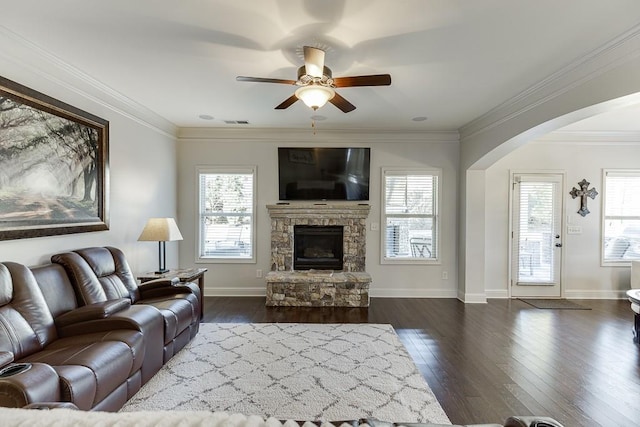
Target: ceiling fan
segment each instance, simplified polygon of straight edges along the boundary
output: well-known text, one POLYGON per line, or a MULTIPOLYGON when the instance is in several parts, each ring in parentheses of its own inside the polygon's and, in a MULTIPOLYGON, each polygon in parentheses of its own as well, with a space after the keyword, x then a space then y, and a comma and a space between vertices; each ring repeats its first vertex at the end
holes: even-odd
POLYGON ((329 102, 345 113, 353 111, 356 107, 336 92, 335 88, 366 86, 387 86, 391 84, 391 75, 385 74, 332 78, 332 70, 324 65, 325 51, 321 49, 308 46, 303 47, 305 65, 298 69, 298 80, 293 80, 237 76, 235 80, 246 82, 256 82, 290 84, 299 86, 295 93, 280 104, 274 109, 285 109, 291 106, 299 99, 315 111, 329 102))

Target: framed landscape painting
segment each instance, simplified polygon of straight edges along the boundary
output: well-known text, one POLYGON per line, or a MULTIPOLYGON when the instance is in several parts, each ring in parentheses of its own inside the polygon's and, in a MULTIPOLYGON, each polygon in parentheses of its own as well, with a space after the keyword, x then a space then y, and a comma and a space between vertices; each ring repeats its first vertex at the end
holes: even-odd
POLYGON ((6 240, 106 230, 108 229, 108 121, 57 100, 0 76, 0 240, 6 240))

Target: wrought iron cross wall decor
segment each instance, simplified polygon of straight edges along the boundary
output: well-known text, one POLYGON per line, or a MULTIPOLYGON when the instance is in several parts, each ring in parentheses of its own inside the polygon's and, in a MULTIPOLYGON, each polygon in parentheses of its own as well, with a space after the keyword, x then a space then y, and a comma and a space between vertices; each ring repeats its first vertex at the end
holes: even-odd
POLYGON ((594 199, 599 194, 594 188, 588 189, 590 182, 586 181, 586 179, 584 179, 578 183, 580 185, 580 189, 575 188, 574 186, 570 193, 570 194, 574 200, 577 197, 581 197, 581 204, 580 209, 576 212, 584 217, 591 212, 589 210, 587 207, 587 197, 594 199))

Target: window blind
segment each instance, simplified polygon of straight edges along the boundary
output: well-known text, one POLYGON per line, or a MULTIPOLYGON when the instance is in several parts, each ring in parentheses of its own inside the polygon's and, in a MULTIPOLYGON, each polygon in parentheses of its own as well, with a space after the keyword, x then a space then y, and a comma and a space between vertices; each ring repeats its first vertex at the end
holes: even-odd
POLYGON ((247 259, 253 258, 254 188, 254 174, 253 170, 243 171, 214 171, 203 172, 199 173, 200 217, 200 258, 224 258, 247 259))
POLYGON ((519 197, 516 206, 519 211, 519 223, 517 229, 516 242, 512 246, 515 253, 513 258, 517 263, 517 279, 519 283, 551 283, 554 279, 554 258, 552 253, 554 241, 554 224, 557 220, 554 216, 554 195, 557 190, 555 182, 529 181, 522 179, 519 183, 519 197))
POLYGON ((636 195, 640 194, 640 171, 605 171, 605 189, 603 237, 603 260, 610 262, 625 262, 635 259, 640 259, 640 198, 636 195))
POLYGON ((390 171, 384 171, 384 212, 385 230, 383 238, 385 259, 424 260, 436 260, 438 256, 438 226, 437 222, 438 184, 438 176, 432 172, 390 171))

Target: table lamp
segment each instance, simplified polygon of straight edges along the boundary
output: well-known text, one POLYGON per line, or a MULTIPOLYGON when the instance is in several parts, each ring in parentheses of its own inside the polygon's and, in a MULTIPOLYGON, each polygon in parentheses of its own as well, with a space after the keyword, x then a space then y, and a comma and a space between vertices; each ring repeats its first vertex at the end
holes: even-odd
POLYGON ((165 273, 169 271, 166 267, 166 241, 172 241, 183 240, 183 237, 180 232, 174 219, 172 218, 150 218, 147 222, 141 234, 138 239, 138 241, 158 241, 158 253, 159 269, 154 273, 159 274, 165 273))

